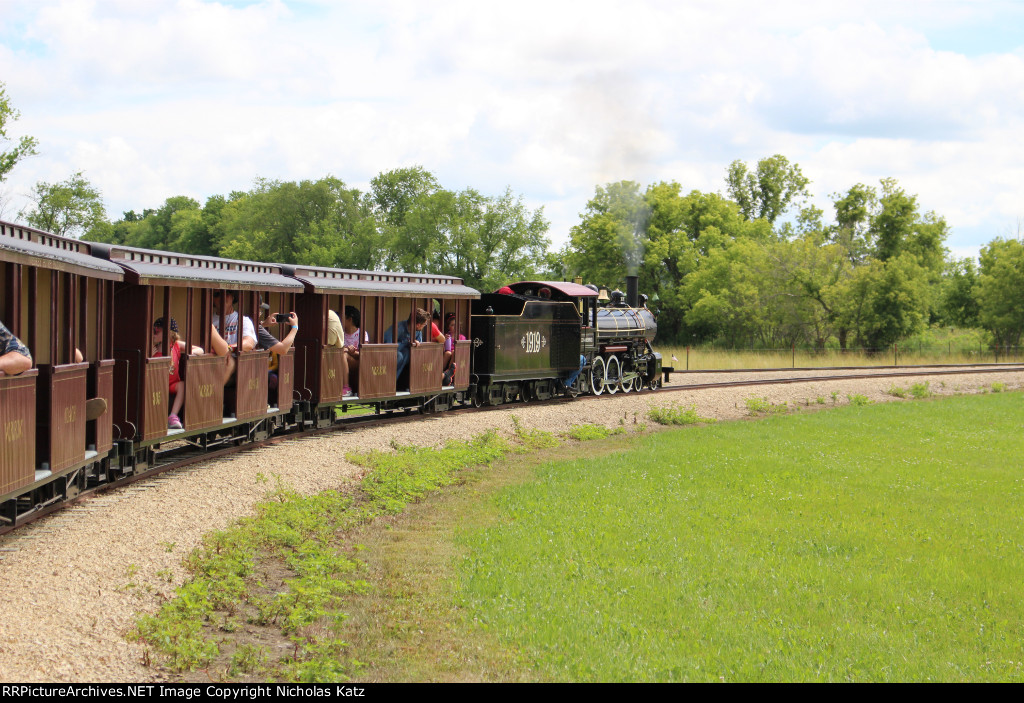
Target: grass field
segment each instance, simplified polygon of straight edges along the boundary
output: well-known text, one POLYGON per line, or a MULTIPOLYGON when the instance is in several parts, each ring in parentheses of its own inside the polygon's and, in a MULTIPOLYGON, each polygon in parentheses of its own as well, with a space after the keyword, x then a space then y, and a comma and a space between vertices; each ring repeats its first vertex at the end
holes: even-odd
POLYGON ((462 603, 472 621, 523 656, 523 669, 545 680, 1019 680, 1024 674, 1024 525, 1019 516, 1024 487, 1024 398, 1016 393, 926 402, 891 404, 663 432, 639 439, 624 453, 543 464, 534 479, 496 494, 494 526, 463 530, 462 603))

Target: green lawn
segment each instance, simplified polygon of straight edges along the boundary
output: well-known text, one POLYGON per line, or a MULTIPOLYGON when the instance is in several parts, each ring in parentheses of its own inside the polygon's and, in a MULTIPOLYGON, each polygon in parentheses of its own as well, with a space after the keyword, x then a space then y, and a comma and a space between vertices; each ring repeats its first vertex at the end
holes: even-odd
POLYGON ((494 494, 497 516, 487 527, 463 526, 458 599, 470 621, 519 654, 533 676, 561 680, 1020 680, 1024 674, 1024 469, 1024 396, 1014 393, 859 407, 668 431, 629 441, 626 452, 592 457, 578 444, 579 459, 542 464, 533 479, 494 494))

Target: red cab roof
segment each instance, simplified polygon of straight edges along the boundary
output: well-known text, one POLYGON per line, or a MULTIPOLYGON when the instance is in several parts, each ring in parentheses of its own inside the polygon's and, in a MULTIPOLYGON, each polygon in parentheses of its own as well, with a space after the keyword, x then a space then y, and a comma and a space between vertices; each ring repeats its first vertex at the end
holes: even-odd
POLYGON ((582 285, 570 282, 548 281, 524 281, 509 285, 515 293, 521 293, 528 289, 537 289, 541 287, 547 287, 562 294, 567 297, 575 298, 586 297, 597 297, 598 293, 582 285))

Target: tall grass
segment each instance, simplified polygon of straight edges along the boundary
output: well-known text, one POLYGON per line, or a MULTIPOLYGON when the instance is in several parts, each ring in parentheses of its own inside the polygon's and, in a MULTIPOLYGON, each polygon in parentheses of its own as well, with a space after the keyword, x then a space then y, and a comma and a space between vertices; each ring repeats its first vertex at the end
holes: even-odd
POLYGON ((692 370, 792 368, 809 368, 843 366, 873 366, 945 364, 962 364, 1024 361, 1024 353, 1020 350, 994 352, 987 349, 953 349, 918 347, 902 347, 875 352, 860 350, 843 351, 830 349, 818 351, 783 349, 752 350, 738 349, 727 350, 701 347, 660 346, 654 348, 662 354, 663 364, 679 371, 692 370))

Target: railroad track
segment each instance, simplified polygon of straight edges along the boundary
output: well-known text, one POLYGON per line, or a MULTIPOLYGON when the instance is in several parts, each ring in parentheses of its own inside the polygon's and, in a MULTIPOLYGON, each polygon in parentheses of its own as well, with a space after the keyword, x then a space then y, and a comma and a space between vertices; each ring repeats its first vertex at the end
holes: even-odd
MULTIPOLYGON (((89 507, 103 508, 96 497, 113 489, 145 490, 178 477, 167 472, 191 472, 190 466, 197 463, 226 457, 248 450, 338 432, 350 432, 360 428, 418 421, 434 415, 407 409, 379 414, 370 413, 340 420, 332 427, 285 432, 261 441, 214 450, 206 450, 187 444, 158 452, 155 465, 143 473, 128 476, 83 492, 73 499, 41 507, 16 526, 0 529, 0 562, 7 553, 18 550, 22 540, 29 541, 50 532, 34 524, 39 518, 66 508, 83 509, 83 501, 89 498, 89 507)), ((643 395, 666 394, 720 388, 749 387, 796 383, 866 379, 1024 372, 1024 364, 974 364, 883 367, 826 367, 673 371, 674 375, 709 374, 769 373, 790 374, 777 378, 764 378, 677 384, 662 387, 655 391, 642 391, 643 395), (790 375, 796 372, 804 374, 811 372, 861 371, 865 373, 852 373, 817 375, 790 375)), ((574 402, 575 398, 554 398, 546 401, 515 402, 492 406, 459 406, 438 415, 445 416, 451 413, 471 413, 503 410, 530 405, 548 405, 574 402)), ((607 400, 635 395, 637 391, 626 394, 607 394, 584 397, 593 400, 607 400)))

